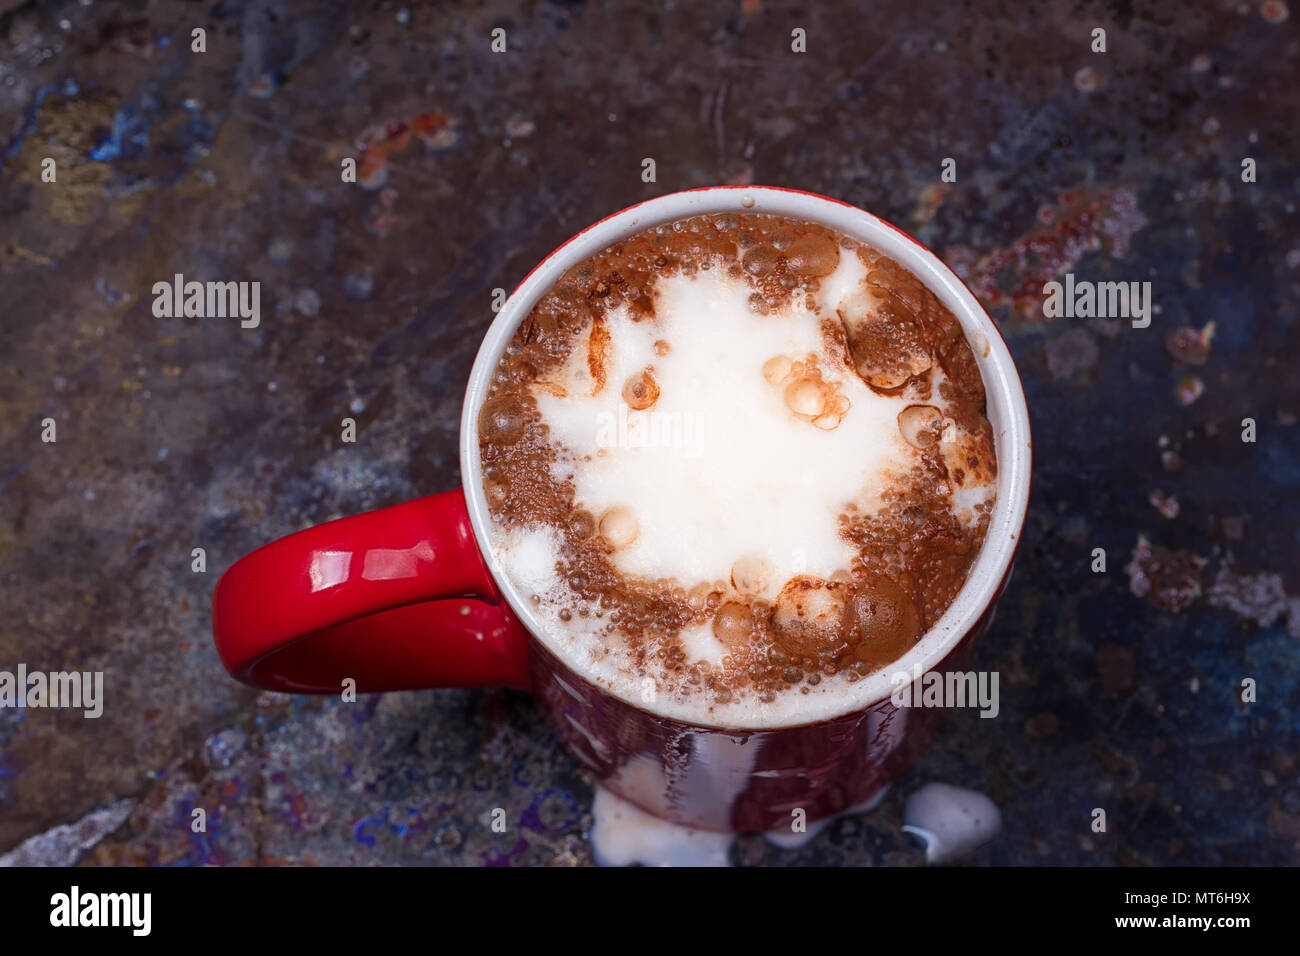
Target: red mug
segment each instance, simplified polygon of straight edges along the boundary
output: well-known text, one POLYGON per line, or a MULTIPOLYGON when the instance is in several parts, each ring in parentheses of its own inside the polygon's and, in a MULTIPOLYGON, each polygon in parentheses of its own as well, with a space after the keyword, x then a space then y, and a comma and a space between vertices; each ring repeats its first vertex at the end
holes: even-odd
POLYGON ((462 414, 459 452, 464 487, 311 528, 272 542, 235 562, 216 584, 212 629, 221 661, 235 678, 258 687, 289 693, 340 693, 350 677, 358 693, 439 687, 506 686, 527 689, 564 746, 606 789, 654 815, 684 825, 727 833, 785 829, 800 810, 809 823, 869 802, 929 745, 943 711, 893 706, 890 675, 960 668, 974 643, 987 629, 1010 570, 1028 506, 1031 442, 1025 398, 1009 352, 991 320, 961 281, 930 251, 893 226, 853 206, 820 195, 771 187, 742 186, 698 189, 659 197, 618 212, 573 237, 539 264, 509 297, 488 330, 472 369, 462 414), (960 593, 939 621, 898 661, 801 713, 797 725, 707 726, 681 719, 670 700, 629 698, 588 681, 552 649, 529 604, 491 556, 488 511, 480 476, 478 410, 503 350, 534 305, 568 268, 636 232, 692 215, 725 212, 767 213, 816 222, 863 241, 896 260, 919 277, 960 320, 982 375, 998 461, 997 494, 985 542, 960 593))

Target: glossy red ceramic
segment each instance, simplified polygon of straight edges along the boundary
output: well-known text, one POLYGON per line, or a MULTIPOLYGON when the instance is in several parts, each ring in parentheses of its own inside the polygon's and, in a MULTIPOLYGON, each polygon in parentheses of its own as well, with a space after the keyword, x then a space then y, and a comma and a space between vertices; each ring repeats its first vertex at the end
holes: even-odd
POLYGON ((517 619, 502 602, 470 530, 463 492, 458 489, 313 527, 268 544, 235 563, 218 582, 213 604, 213 628, 222 662, 234 677, 257 686, 291 693, 340 693, 347 678, 358 692, 461 686, 527 686, 527 635, 517 619))

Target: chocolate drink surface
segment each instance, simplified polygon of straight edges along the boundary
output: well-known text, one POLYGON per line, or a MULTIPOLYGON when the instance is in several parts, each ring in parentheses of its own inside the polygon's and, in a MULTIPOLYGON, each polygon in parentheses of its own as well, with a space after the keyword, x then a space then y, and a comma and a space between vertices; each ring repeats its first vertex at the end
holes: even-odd
POLYGON ((912 273, 871 247, 818 224, 759 214, 724 213, 694 217, 647 229, 575 265, 541 298, 520 326, 497 366, 479 417, 479 444, 495 559, 541 621, 543 643, 584 677, 634 703, 703 725, 782 726, 825 711, 864 677, 896 661, 941 617, 963 585, 985 537, 994 499, 997 467, 981 375, 958 320, 912 273))

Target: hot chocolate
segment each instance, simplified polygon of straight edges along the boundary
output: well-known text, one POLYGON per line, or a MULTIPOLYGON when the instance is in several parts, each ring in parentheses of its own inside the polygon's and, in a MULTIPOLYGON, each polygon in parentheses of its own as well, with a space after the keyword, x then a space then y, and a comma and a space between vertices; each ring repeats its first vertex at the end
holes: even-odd
POLYGON ((642 705, 671 699, 674 713, 705 724, 795 722, 808 695, 832 695, 899 658, 938 620, 959 591, 984 539, 993 503, 997 467, 980 372, 958 321, 913 274, 867 245, 817 224, 758 214, 725 213, 684 219, 641 232, 572 267, 536 305, 502 356, 479 414, 479 443, 495 558, 540 618, 545 644, 590 680, 642 705))

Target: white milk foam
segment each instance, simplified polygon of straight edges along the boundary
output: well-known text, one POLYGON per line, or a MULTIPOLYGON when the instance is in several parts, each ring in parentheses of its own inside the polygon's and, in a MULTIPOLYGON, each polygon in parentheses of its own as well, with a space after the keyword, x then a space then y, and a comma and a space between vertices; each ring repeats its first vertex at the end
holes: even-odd
MULTIPOLYGON (((822 280, 812 310, 799 293, 781 313, 757 314, 747 305, 752 288, 717 269, 659 279, 653 317, 635 321, 623 306, 604 314, 611 349, 603 387, 588 370, 589 329, 575 346, 565 366, 531 388, 552 440, 561 450, 554 477, 574 483, 577 504, 598 519, 611 508, 627 509, 635 519, 636 538, 613 553, 611 561, 624 574, 650 580, 668 578, 687 588, 700 582, 731 583, 733 566, 741 557, 767 568, 755 592, 770 602, 789 578, 802 573, 826 578, 851 566, 855 548, 839 535, 838 519, 850 502, 867 515, 877 510, 879 494, 910 469, 918 453, 901 436, 897 417, 916 397, 879 395, 828 351, 820 323, 857 289, 866 272, 858 256, 845 253, 835 273, 822 280), (849 401, 839 426, 826 430, 793 414, 785 401, 786 382, 771 383, 762 370, 777 355, 804 362, 811 353, 825 381, 849 401), (659 388, 658 400, 646 411, 631 410, 623 396, 624 383, 650 368, 659 388), (667 354, 658 353, 655 343, 667 343, 667 354)), ((642 700, 655 673, 631 674, 621 642, 598 634, 605 620, 575 615, 566 623, 557 619, 558 608, 579 602, 555 569, 563 551, 561 536, 546 526, 511 531, 494 527, 496 555, 527 600, 533 598, 553 651, 628 701, 642 700)), ((811 702, 794 690, 763 706, 744 694, 722 706, 702 694, 658 708, 679 719, 710 724, 743 718, 746 725, 779 723, 811 702)), ((687 629, 680 636, 689 661, 720 662, 726 651, 708 624, 687 629)), ((992 496, 992 488, 955 489, 951 505, 964 520, 974 520, 971 506, 992 496)), ((841 678, 823 681, 811 694, 837 694, 846 686, 841 678)), ((965 442, 949 427, 943 437, 955 453, 965 442)), ((942 408, 936 376, 928 403, 942 408)))
MULTIPOLYGON (((837 519, 846 504, 885 484, 890 462, 910 461, 910 450, 899 432, 897 417, 907 401, 878 396, 847 368, 828 369, 853 404, 838 428, 829 432, 794 417, 786 407, 783 384, 770 384, 761 373, 765 362, 777 355, 799 358, 825 352, 818 317, 802 310, 779 316, 754 314, 747 306, 748 285, 706 271, 697 278, 679 276, 659 282, 655 321, 634 322, 624 309, 608 314, 613 356, 607 385, 595 396, 586 367, 586 347, 576 348, 559 381, 569 390, 564 399, 537 388, 537 403, 553 440, 573 453, 562 474, 575 479, 577 503, 597 517, 613 506, 631 507, 640 524, 637 540, 612 556, 619 571, 646 578, 669 577, 681 582, 727 581, 737 557, 759 554, 775 569, 762 596, 773 600, 784 582, 799 572, 826 577, 850 564, 854 549, 838 534, 837 519), (621 393, 624 381, 652 366, 661 393, 647 411, 629 411, 621 393), (662 358, 653 352, 656 340, 668 341, 671 352, 662 358)), ((842 261, 863 269, 856 256, 844 255, 842 261)))

